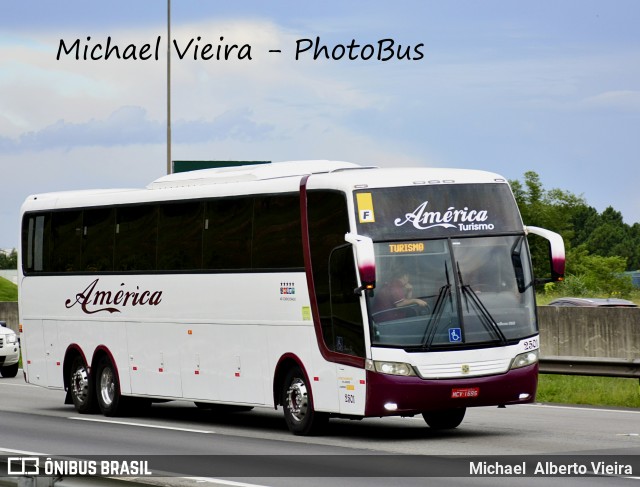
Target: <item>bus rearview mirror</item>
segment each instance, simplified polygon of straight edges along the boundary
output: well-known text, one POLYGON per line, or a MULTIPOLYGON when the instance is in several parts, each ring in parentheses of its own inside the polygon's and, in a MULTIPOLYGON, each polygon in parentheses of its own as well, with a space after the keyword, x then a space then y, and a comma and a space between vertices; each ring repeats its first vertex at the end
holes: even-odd
POLYGON ((525 226, 526 233, 541 236, 549 241, 549 256, 551 263, 551 281, 561 281, 564 279, 565 271, 565 251, 564 242, 561 235, 546 229, 534 226, 525 226))
POLYGON ((374 290, 376 279, 374 246, 371 238, 351 233, 347 233, 344 238, 348 243, 352 244, 355 249, 357 266, 360 279, 360 286, 354 290, 358 295, 364 290, 374 290))

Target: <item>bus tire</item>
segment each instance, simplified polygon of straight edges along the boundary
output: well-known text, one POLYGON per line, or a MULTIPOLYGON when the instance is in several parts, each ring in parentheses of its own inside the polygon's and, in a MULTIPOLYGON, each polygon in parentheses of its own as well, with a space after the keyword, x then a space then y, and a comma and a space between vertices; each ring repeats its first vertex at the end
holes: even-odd
POLYGON ((440 411, 434 411, 426 412, 422 414, 425 421, 429 426, 431 428, 435 430, 440 430, 453 429, 460 425, 466 413, 466 408, 459 408, 440 411))
POLYGON ((321 413, 314 410, 312 395, 305 376, 299 367, 292 367, 286 375, 283 384, 281 401, 283 406, 285 420, 288 427, 291 432, 296 435, 310 435, 317 434, 323 426, 327 424, 329 417, 328 413, 321 413))
POLYGON ((120 386, 116 370, 107 355, 100 358, 96 368, 95 385, 97 400, 99 408, 103 415, 109 417, 117 416, 123 412, 124 408, 124 402, 120 392, 120 386))
POLYGON ((68 385, 72 401, 77 412, 81 414, 89 414, 97 411, 94 382, 88 368, 81 357, 77 356, 73 360, 70 372, 68 385))

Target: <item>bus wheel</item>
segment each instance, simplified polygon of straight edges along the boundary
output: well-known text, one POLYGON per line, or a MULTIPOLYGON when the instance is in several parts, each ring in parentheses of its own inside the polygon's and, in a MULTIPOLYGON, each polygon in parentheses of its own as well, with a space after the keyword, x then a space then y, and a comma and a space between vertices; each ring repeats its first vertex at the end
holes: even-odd
POLYGON ((328 422, 329 416, 327 413, 319 413, 314 410, 311 395, 303 373, 298 367, 294 367, 287 374, 283 384, 282 399, 285 420, 290 431, 296 435, 309 435, 317 433, 328 422))
POLYGON ((459 408, 448 410, 427 412, 423 413, 423 417, 427 424, 433 429, 438 430, 453 429, 460 425, 465 415, 466 408, 459 408))
POLYGON ((69 388, 74 406, 77 412, 83 414, 92 413, 96 411, 94 384, 87 367, 81 357, 76 357, 73 361, 69 381, 69 388))
POLYGON ((100 359, 97 367, 96 378, 96 382, 97 400, 99 408, 103 415, 108 416, 117 416, 122 410, 122 398, 120 394, 120 387, 117 375, 114 367, 108 358, 105 356, 100 359))

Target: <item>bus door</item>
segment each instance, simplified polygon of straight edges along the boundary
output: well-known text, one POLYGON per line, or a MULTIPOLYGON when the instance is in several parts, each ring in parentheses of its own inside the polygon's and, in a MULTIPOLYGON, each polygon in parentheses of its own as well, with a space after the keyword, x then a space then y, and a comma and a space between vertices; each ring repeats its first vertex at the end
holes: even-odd
MULTIPOLYGON (((330 337, 325 336, 325 342, 332 351, 350 356, 365 359, 365 344, 364 327, 360 294, 355 290, 358 286, 352 245, 344 245, 333 250, 330 256, 330 287, 331 321, 330 337)), ((340 413, 360 415, 364 414, 366 394, 366 374, 365 369, 348 365, 337 364, 337 390, 339 395, 340 413)))

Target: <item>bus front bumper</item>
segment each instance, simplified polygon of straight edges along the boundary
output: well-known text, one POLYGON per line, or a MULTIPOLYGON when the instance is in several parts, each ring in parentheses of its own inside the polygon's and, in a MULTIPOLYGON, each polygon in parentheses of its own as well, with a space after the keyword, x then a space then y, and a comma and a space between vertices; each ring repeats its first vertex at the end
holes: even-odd
POLYGON ((365 412, 365 417, 398 416, 408 416, 429 411, 444 410, 467 407, 491 406, 529 403, 535 401, 538 373, 538 363, 533 365, 512 370, 504 374, 482 377, 434 380, 426 380, 415 376, 409 377, 389 375, 367 371, 367 398, 365 412))

